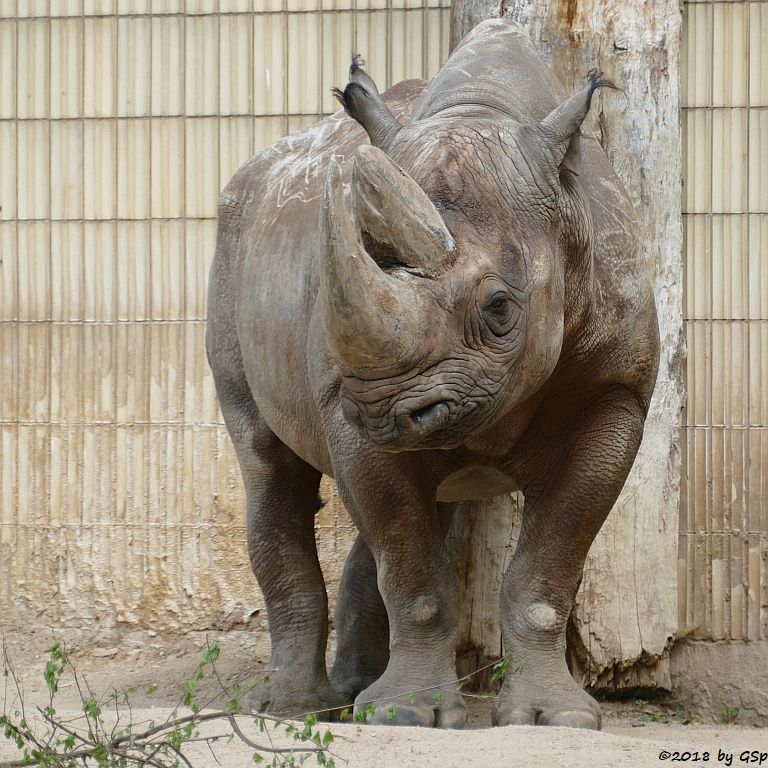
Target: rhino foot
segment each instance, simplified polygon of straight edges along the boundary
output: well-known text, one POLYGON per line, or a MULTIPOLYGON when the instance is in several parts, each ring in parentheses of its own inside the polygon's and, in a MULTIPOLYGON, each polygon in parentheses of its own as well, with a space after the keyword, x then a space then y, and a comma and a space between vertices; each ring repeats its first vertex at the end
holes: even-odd
POLYGON ((365 722, 377 725, 393 725, 450 728, 463 728, 467 719, 467 711, 463 698, 457 693, 437 689, 421 690, 430 684, 416 684, 412 681, 406 681, 398 685, 387 684, 386 675, 371 686, 360 693, 355 702, 355 715, 359 717, 359 713, 365 713, 365 722), (410 689, 413 693, 403 693, 410 689))
POLYGON ((286 674, 278 677, 273 676, 268 683, 263 683, 249 693, 245 700, 245 708, 253 713, 260 713, 292 719, 302 719, 307 713, 316 713, 321 720, 337 719, 340 709, 351 700, 334 690, 327 682, 305 686, 298 684, 296 680, 290 680, 286 674))
POLYGON ((343 697, 345 701, 354 701, 358 694, 373 684, 379 677, 375 675, 340 677, 333 675, 331 678, 331 683, 334 689, 343 697))
POLYGON ((551 688, 514 679, 509 686, 505 685, 501 692, 494 702, 492 717, 495 726, 517 725, 548 725, 601 730, 601 711, 597 702, 571 680, 561 686, 551 688))

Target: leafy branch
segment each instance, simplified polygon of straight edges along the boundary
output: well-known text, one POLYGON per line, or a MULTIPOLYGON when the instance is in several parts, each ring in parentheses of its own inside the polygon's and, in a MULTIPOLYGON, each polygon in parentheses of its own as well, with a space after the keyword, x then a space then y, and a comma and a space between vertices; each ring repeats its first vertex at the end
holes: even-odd
MULTIPOLYGON (((238 740, 253 750, 253 762, 277 767, 302 765, 312 755, 320 767, 335 768, 337 755, 329 749, 335 738, 331 731, 318 726, 319 711, 302 714, 288 720, 263 714, 247 715, 243 713, 242 701, 253 688, 270 680, 267 676, 226 686, 215 666, 221 652, 219 645, 208 643, 194 672, 185 682, 177 705, 162 722, 134 723, 132 701, 136 688, 95 696, 88 683, 71 662, 63 644, 57 640, 48 651, 50 655, 43 672, 48 694, 48 704, 35 710, 43 729, 34 727, 26 713, 23 694, 7 650, 3 643, 3 709, 0 718, 0 730, 5 738, 13 742, 21 753, 21 758, 0 763, 0 768, 20 768, 25 765, 46 768, 138 768, 145 766, 156 768, 195 768, 183 749, 190 744, 204 743, 217 763, 221 765, 214 749, 216 742, 238 740), (73 678, 81 704, 80 714, 66 721, 56 710, 55 701, 61 679, 66 673, 73 678), (199 683, 211 674, 218 686, 218 693, 203 703, 197 700, 199 683), (229 732, 201 733, 200 727, 211 723, 228 724, 229 732), (264 739, 255 742, 243 729, 244 720, 256 726, 264 739), (269 727, 282 733, 283 741, 276 745, 269 727), (203 712, 218 701, 224 708, 203 712), (189 714, 178 714, 182 707, 190 709, 189 714)), ((433 691, 435 704, 443 702, 445 692, 461 691, 462 686, 477 673, 493 668, 491 682, 502 682, 510 671, 510 658, 503 657, 459 678, 387 698, 387 720, 395 720, 397 705, 392 700, 405 697, 413 704, 417 693, 433 691)), ((364 722, 375 713, 380 700, 358 701, 354 721, 364 722)), ((343 722, 350 714, 347 706, 331 708, 343 722)), ((511 672, 521 674, 526 666, 522 661, 511 672)), ((151 683, 145 693, 150 696, 157 691, 157 686, 151 683)))
MULTIPOLYGON (((3 645, 3 709, 0 718, 0 730, 5 738, 13 742, 21 753, 21 758, 0 763, 0 768, 39 766, 43 768, 133 768, 144 766, 159 768, 194 768, 184 749, 187 745, 198 742, 206 743, 215 761, 219 762, 213 747, 218 741, 238 739, 254 751, 252 757, 255 764, 268 762, 272 766, 297 766, 314 756, 319 766, 335 768, 335 756, 329 749, 334 737, 330 730, 320 729, 316 713, 303 717, 303 727, 268 715, 247 716, 243 713, 242 700, 257 685, 268 679, 252 679, 244 686, 237 682, 231 689, 224 685, 215 664, 220 655, 220 646, 208 644, 192 676, 185 681, 178 705, 162 723, 149 722, 142 728, 133 722, 131 699, 137 690, 114 691, 97 698, 70 660, 63 644, 57 640, 49 650, 50 655, 43 672, 48 694, 48 705, 36 708, 38 723, 33 724, 27 714, 22 690, 8 654, 7 646, 3 645), (81 714, 70 720, 62 719, 54 705, 61 679, 66 673, 72 675, 81 703, 81 714), (208 673, 212 674, 220 689, 218 694, 208 701, 199 704, 196 698, 198 685, 208 673), (243 729, 245 719, 257 726, 266 743, 255 742, 243 729), (228 724, 231 731, 200 734, 200 726, 211 723, 228 724), (276 745, 266 723, 288 736, 288 745, 276 745), (218 700, 225 705, 223 709, 202 712, 218 700), (189 708, 190 714, 178 714, 181 707, 189 708)), ((146 694, 153 694, 158 688, 150 684, 146 694)))

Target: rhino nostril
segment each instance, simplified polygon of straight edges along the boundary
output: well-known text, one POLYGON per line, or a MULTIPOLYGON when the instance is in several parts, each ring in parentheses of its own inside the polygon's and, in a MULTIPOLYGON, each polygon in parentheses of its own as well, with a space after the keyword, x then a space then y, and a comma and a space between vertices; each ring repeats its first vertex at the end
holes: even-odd
POLYGON ((400 426, 412 430, 420 432, 425 431, 431 431, 442 426, 447 422, 449 415, 449 408, 446 401, 438 401, 421 408, 413 410, 408 413, 404 414, 400 421, 400 426))

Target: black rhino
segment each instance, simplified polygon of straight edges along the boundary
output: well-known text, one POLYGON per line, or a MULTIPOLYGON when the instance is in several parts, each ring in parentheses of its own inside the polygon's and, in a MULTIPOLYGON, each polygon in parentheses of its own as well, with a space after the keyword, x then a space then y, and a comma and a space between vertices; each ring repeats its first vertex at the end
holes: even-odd
POLYGON ((593 72, 585 89, 567 99, 522 30, 510 21, 492 19, 474 28, 431 82, 406 81, 380 96, 374 83, 355 61, 341 100, 346 110, 274 144, 243 164, 221 195, 216 256, 211 270, 207 348, 223 413, 239 458, 248 502, 248 544, 252 567, 265 597, 272 641, 272 684, 255 693, 253 708, 283 715, 335 707, 352 697, 379 702, 373 721, 459 727, 466 721, 466 707, 455 687, 440 697, 426 688, 454 679, 457 632, 457 575, 443 542, 454 502, 523 490, 526 502, 519 542, 503 581, 500 615, 505 651, 525 671, 507 677, 493 707, 495 724, 532 723, 599 728, 600 706, 570 677, 565 660, 565 628, 588 549, 620 492, 637 452, 658 368, 658 327, 648 266, 640 256, 632 207, 598 142, 579 136, 594 90, 605 84, 593 72), (330 680, 326 669, 327 601, 312 529, 320 474, 332 475, 360 534, 346 563, 336 617, 338 651, 330 680))

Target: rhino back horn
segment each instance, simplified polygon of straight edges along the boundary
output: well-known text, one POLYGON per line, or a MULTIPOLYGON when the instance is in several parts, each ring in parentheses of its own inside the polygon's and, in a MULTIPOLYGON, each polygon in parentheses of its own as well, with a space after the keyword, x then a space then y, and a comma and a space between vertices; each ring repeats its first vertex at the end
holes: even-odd
POLYGON ((420 271, 431 278, 450 268, 455 259, 455 243, 441 216, 427 195, 411 177, 382 151, 372 146, 364 145, 358 149, 354 159, 352 181, 352 198, 358 225, 372 242, 372 256, 420 271))

